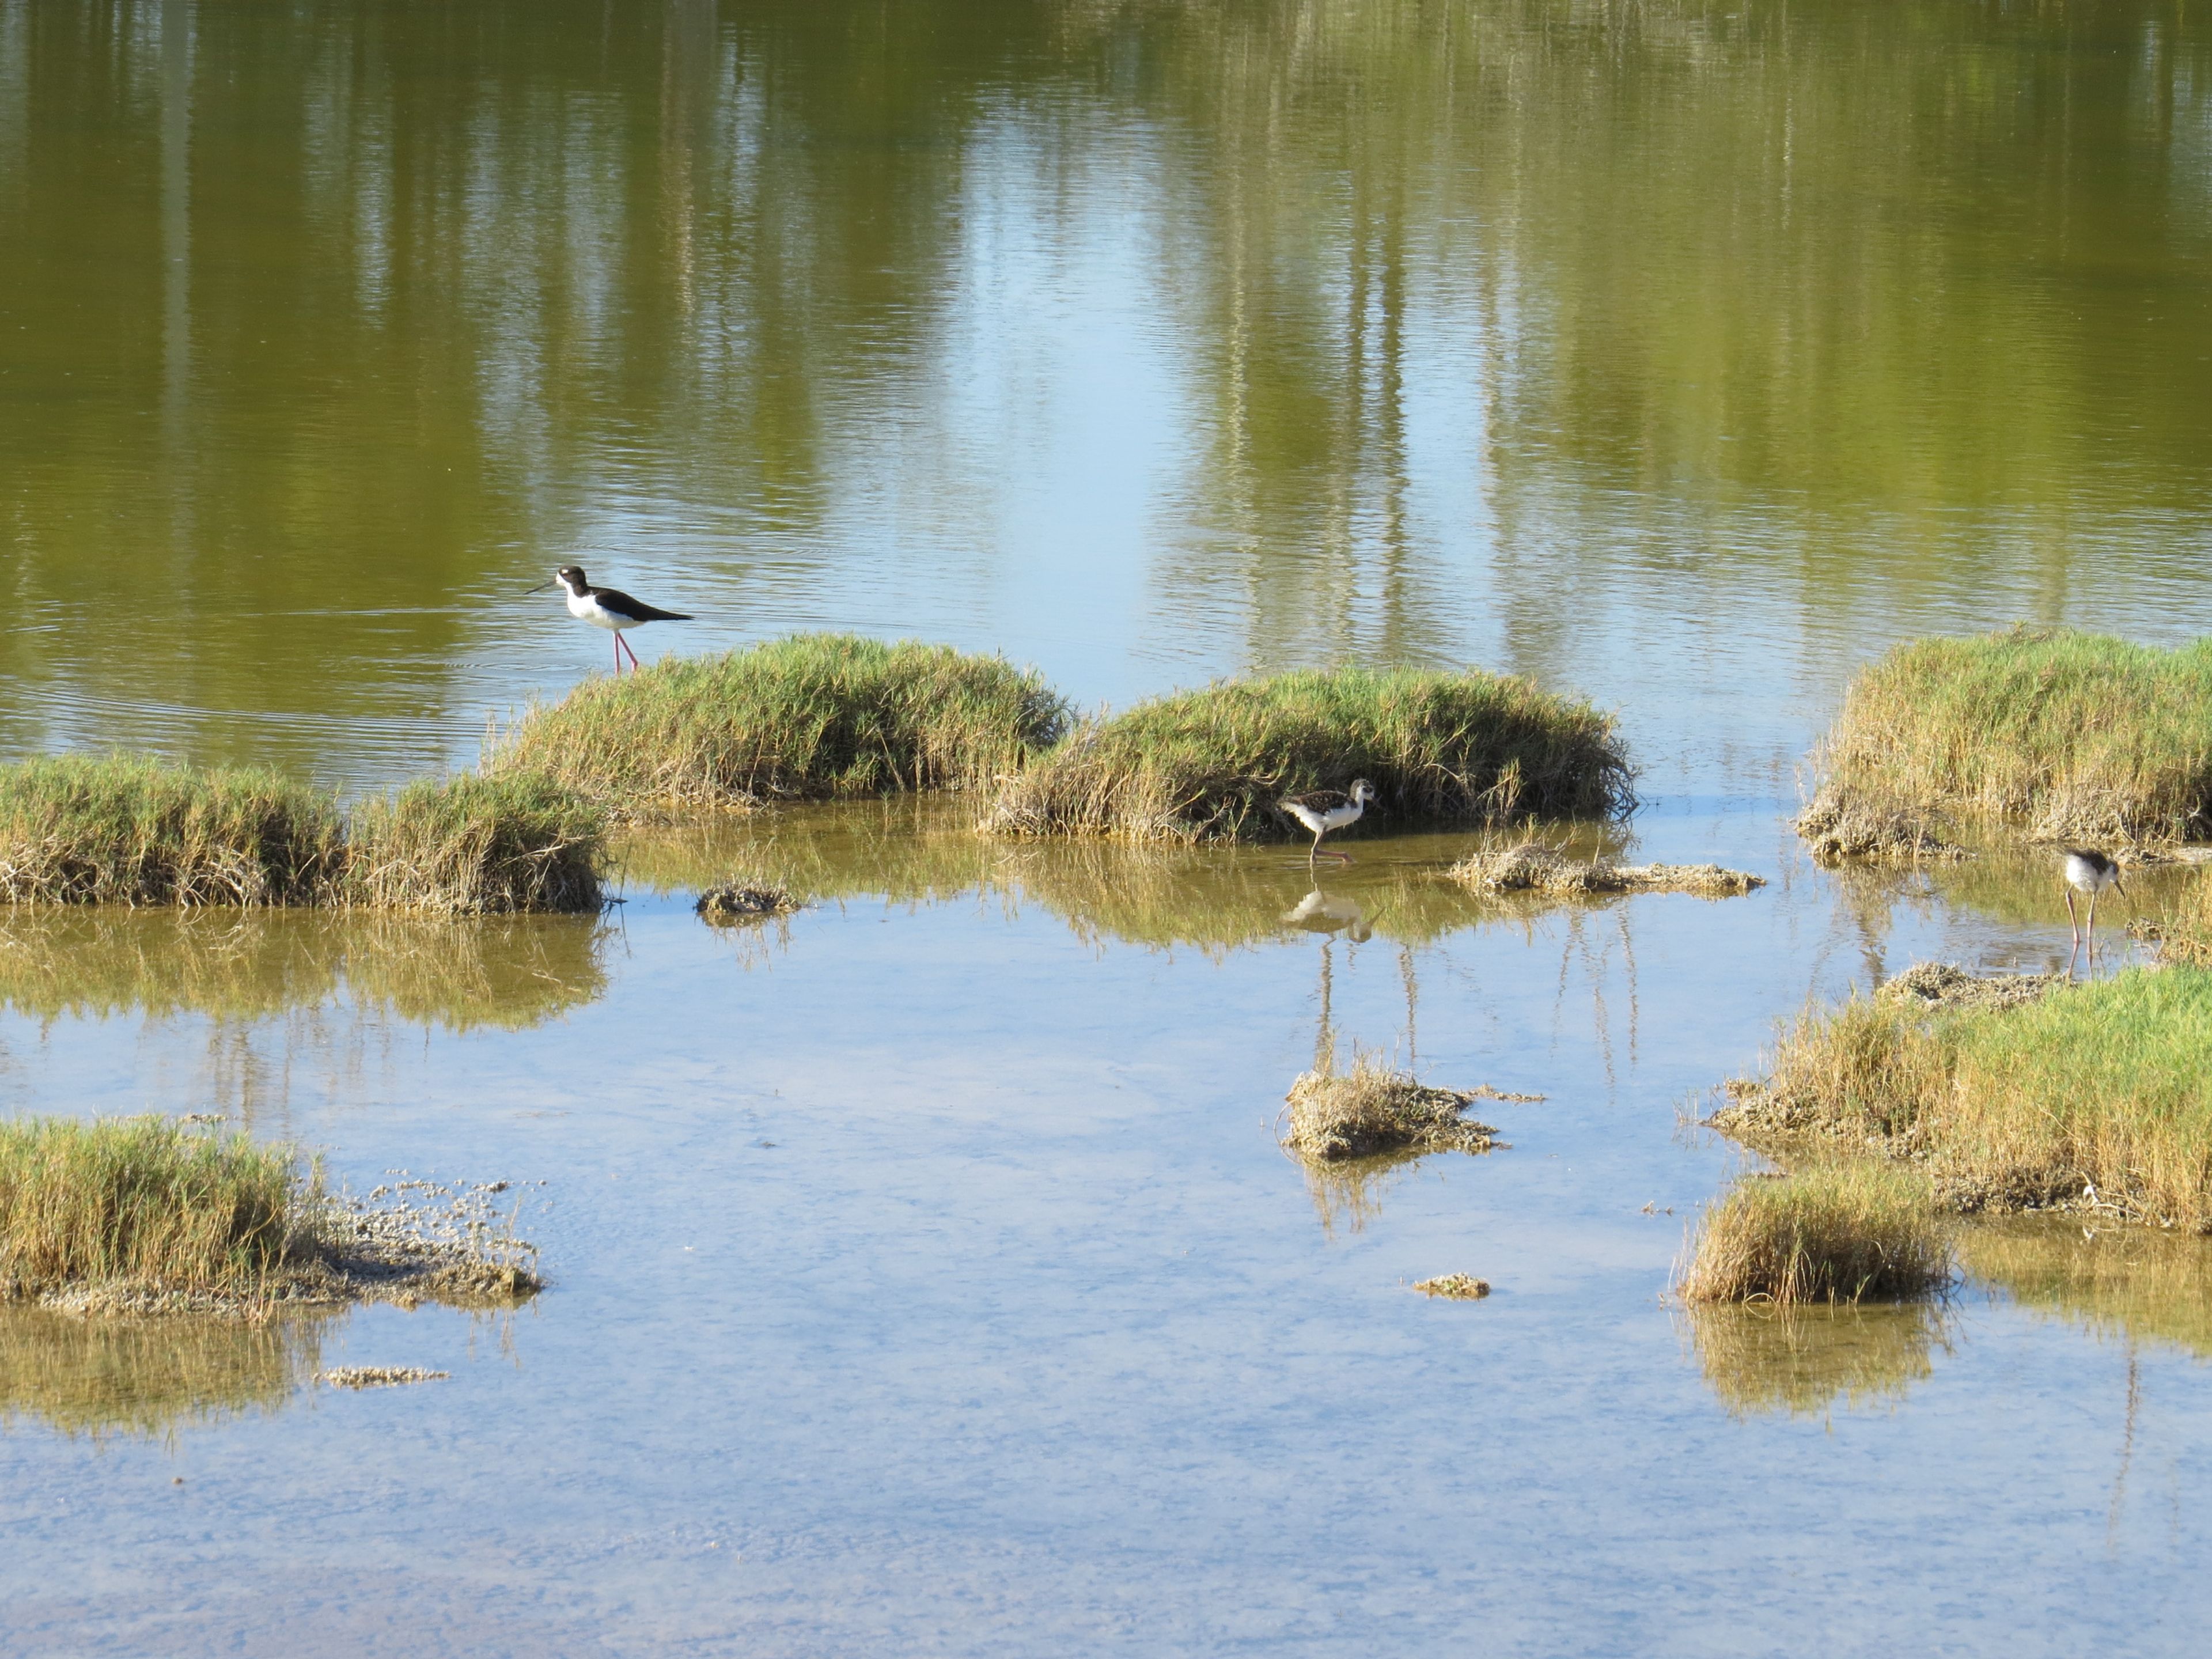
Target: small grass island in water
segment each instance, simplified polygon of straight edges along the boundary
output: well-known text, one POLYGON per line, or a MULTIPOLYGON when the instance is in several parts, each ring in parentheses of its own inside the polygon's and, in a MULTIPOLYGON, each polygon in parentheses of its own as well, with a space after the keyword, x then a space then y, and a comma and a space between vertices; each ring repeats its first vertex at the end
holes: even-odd
POLYGON ((1729 1085, 1730 1102, 1708 1121, 1730 1137, 1788 1159, 1800 1149, 1869 1155, 1913 1166, 1932 1182, 1935 1202, 1961 1212, 2069 1208, 2200 1232, 2212 1232, 2212 970, 2176 963, 2081 984, 2011 977, 1994 983, 1914 970, 1874 995, 1807 1014, 1781 1038, 1766 1078, 1729 1085))
POLYGON ((1814 756, 1820 782, 1797 826, 1820 859, 1952 852, 1951 837, 1995 831, 2099 844, 2166 844, 2201 836, 2212 823, 2212 640, 2168 651, 2071 630, 2023 628, 1977 637, 1928 639, 1902 644, 1859 673, 1847 690, 1842 711, 1814 756))
POLYGON ((1081 725, 1062 744, 1001 781, 985 826, 1002 836, 1100 836, 1140 842, 1190 842, 1287 839, 1305 834, 1275 806, 1283 797, 1369 779, 1379 795, 1363 823, 1384 830, 1484 825, 1534 817, 1608 817, 1632 809, 1632 769, 1612 719, 1589 703, 1546 692, 1522 678, 1407 669, 1337 668, 1232 681, 1142 702, 1120 714, 1081 725))
POLYGON ((708 657, 666 659, 622 678, 586 678, 558 702, 530 708, 489 757, 492 772, 541 773, 623 816, 650 817, 689 809, 753 805, 771 800, 843 799, 933 789, 981 787, 1059 740, 1067 726, 1066 705, 1037 675, 995 657, 912 641, 890 643, 847 635, 799 635, 708 657))
POLYGON ((30 1302, 75 1313, 261 1315, 281 1307, 304 1309, 374 1300, 410 1305, 425 1300, 476 1306, 512 1305, 541 1289, 532 1249, 501 1227, 489 1201, 504 1183, 464 1190, 411 1182, 382 1206, 335 1199, 290 1146, 259 1145, 243 1133, 199 1131, 155 1116, 90 1120, 31 1117, 0 1123, 0 1301, 30 1302))

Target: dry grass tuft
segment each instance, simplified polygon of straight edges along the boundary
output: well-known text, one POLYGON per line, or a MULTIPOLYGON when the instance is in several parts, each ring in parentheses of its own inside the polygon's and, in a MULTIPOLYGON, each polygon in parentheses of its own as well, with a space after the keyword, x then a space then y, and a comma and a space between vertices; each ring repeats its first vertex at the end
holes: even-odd
POLYGON ((2212 641, 2168 652, 2071 630, 2021 629, 1983 636, 1923 640, 1902 645, 1858 674, 1815 758, 1821 781, 1798 827, 1822 857, 1923 854, 1967 827, 2022 830, 2039 839, 2154 843, 2189 839, 2212 821, 2212 641))
POLYGON ((1911 1298, 1942 1289, 1951 1279, 1951 1246, 1925 1180, 1883 1164, 1854 1161, 1818 1165, 1786 1176, 1747 1176, 1703 1212, 1687 1267, 1675 1287, 1686 1303, 1768 1303, 1780 1307, 1911 1298))
POLYGON ((592 911, 600 907, 605 815, 574 790, 543 775, 515 771, 492 777, 461 774, 441 781, 422 781, 360 803, 353 815, 346 890, 350 902, 376 908, 414 909, 447 915, 592 911))
POLYGON ((1425 1085, 1373 1054, 1361 1054, 1348 1073, 1312 1072, 1299 1075, 1288 1095, 1288 1126, 1282 1144, 1301 1158, 1331 1162, 1410 1150, 1485 1152, 1495 1146, 1495 1129, 1462 1116, 1474 1095, 1425 1085))
POLYGON ((1057 741, 1066 727, 1066 703, 1036 675, 1004 660, 911 641, 893 644, 847 635, 796 635, 714 657, 667 659, 619 678, 587 678, 559 703, 531 708, 487 760, 492 772, 540 771, 626 816, 651 816, 671 808, 750 806, 768 799, 829 799, 982 786, 1057 741))
POLYGON ((1472 1300, 1487 1297, 1492 1289, 1486 1281, 1462 1273, 1450 1273, 1414 1282, 1412 1288, 1429 1297, 1458 1300, 1472 1300))
POLYGON ((1764 878, 1711 864, 1623 866, 1602 856, 1593 860, 1578 860, 1545 842, 1531 839, 1472 852, 1448 869, 1449 878, 1472 890, 1492 893, 1527 891, 1562 897, 1638 892, 1684 892, 1711 898, 1741 895, 1765 884, 1764 878))
POLYGON ((710 888, 702 893, 695 906, 696 913, 712 924, 750 921, 791 913, 800 907, 787 888, 764 880, 742 880, 710 888))
POLYGON ((139 757, 42 757, 0 768, 0 901, 18 904, 95 903, 256 906, 327 903, 343 878, 343 828, 334 797, 262 769, 186 769, 139 757))
POLYGON ((1856 998, 1832 1010, 1808 1012, 1781 1039, 1765 1080, 1730 1085, 1731 1103, 1713 1115, 1713 1127, 1756 1146, 1818 1141, 1915 1162, 1933 1179, 1942 1200, 1961 1212, 2065 1207, 2203 1231, 2212 1231, 2212 971, 2179 965, 2051 989, 2014 1006, 1925 1006, 1901 995, 1856 998))
POLYGON ((1063 744, 1002 781, 984 827, 1009 836, 1094 836, 1144 842, 1188 842, 1298 838, 1305 834, 1274 806, 1283 796, 1370 779, 1380 795, 1365 822, 1389 826, 1486 824, 1538 817, 1612 817, 1632 807, 1632 772, 1611 720, 1589 704, 1543 692, 1525 679, 1483 674, 1346 668, 1229 682, 1142 703, 1115 717, 1084 725, 1063 744))

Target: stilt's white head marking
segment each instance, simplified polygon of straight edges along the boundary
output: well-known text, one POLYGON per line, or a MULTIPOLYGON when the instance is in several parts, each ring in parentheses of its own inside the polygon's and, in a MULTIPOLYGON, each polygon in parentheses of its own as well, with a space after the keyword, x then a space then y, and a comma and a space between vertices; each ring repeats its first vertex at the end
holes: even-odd
POLYGON ((556 574, 556 579, 569 594, 581 599, 588 592, 589 587, 585 570, 580 567, 571 565, 560 568, 556 574))
POLYGON ((1349 799, 1354 804, 1363 805, 1378 799, 1376 792, 1370 781, 1363 778, 1356 780, 1352 783, 1348 793, 1349 799))

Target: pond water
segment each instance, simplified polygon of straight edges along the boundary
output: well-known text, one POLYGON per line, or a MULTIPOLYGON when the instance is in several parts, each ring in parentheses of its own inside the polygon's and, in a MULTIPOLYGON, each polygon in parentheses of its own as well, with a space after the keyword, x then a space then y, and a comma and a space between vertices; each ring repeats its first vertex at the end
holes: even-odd
POLYGON ((956 802, 794 811, 636 837, 607 916, 489 924, 99 913, 0 916, 0 1102, 9 1112, 204 1111, 316 1150, 357 1191, 393 1171, 513 1182, 554 1286, 511 1317, 388 1308, 255 1331, 0 1318, 0 1626, 10 1653, 1592 1653, 2196 1652, 2209 1611, 2212 1272, 2200 1242, 2019 1223, 1972 1230, 1949 1304, 1790 1322, 1685 1315, 1662 1297, 1694 1212, 1743 1160, 1693 1121, 1795 1011, 1922 959, 2057 967, 2069 945, 2051 872, 2031 860, 1903 874, 1817 871, 1788 829, 1799 766, 1852 669, 1894 638, 2031 620, 2179 641, 2212 623, 2212 22, 2166 3, 736 4, 0 3, 0 520, 9 576, 0 750, 122 744, 280 765, 357 789, 473 760, 488 720, 603 668, 605 641, 526 588, 566 560, 699 620, 644 631, 647 658, 829 626, 1006 651, 1090 705, 1251 669, 1351 659, 1510 668, 1619 709, 1648 805, 1613 841, 1641 859, 1719 860, 1768 878, 1753 895, 1557 906, 1476 901, 1436 878, 1468 837, 1383 836, 1316 879, 1281 848, 1171 855, 987 842, 956 802), (1275 1144, 1283 1092, 1328 1048, 1391 1052, 1433 1081, 1545 1097, 1478 1106, 1509 1146, 1314 1183, 1275 1144), (709 928, 690 896, 741 868, 782 875, 810 903, 781 922, 709 928), (354 1395, 310 1382, 333 1364, 447 1370, 448 1381, 354 1395), (1430 1302, 1409 1282, 1455 1271, 1492 1283, 1480 1304, 1430 1302))

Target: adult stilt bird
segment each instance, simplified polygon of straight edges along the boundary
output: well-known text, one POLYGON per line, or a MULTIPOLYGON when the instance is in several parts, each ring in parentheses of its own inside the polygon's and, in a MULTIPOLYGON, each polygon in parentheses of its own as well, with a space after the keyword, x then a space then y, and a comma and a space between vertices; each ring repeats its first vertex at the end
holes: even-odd
POLYGON ((623 653, 628 653, 633 670, 639 665, 634 653, 622 638, 622 631, 650 622, 693 620, 690 616, 656 608, 618 590, 592 586, 582 567, 560 567, 552 580, 531 590, 535 592, 557 585, 564 591, 568 610, 573 617, 612 632, 615 652, 615 672, 620 675, 623 653))

